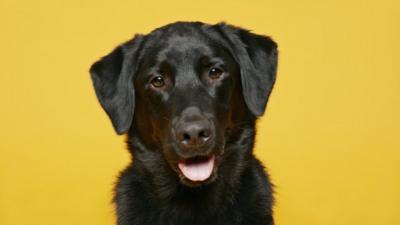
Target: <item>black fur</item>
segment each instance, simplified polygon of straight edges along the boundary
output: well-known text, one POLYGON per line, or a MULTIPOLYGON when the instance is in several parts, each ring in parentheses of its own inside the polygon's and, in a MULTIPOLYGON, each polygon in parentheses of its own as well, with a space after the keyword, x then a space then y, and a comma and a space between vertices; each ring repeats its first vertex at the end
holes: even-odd
POLYGON ((272 209, 273 201, 271 183, 262 165, 253 155, 256 118, 264 113, 266 104, 275 81, 277 61, 277 45, 268 37, 254 34, 244 29, 222 23, 214 25, 210 25, 197 22, 178 22, 157 29, 147 35, 139 35, 118 47, 93 65, 90 71, 98 99, 110 118, 118 135, 127 133, 127 145, 132 156, 132 163, 121 173, 116 189, 115 199, 118 225, 125 225, 212 225, 273 225, 272 209), (187 107, 197 107, 202 115, 211 121, 213 138, 210 147, 185 151, 177 145, 174 133, 174 125, 187 107), (199 155, 215 155, 216 161, 215 170, 210 178, 203 182, 193 182, 185 178, 176 166, 181 160, 199 155), (165 84, 162 88, 155 88, 149 81, 157 74, 163 77, 165 84), (217 79, 210 79, 210 67, 220 67, 223 71, 222 76, 217 79))

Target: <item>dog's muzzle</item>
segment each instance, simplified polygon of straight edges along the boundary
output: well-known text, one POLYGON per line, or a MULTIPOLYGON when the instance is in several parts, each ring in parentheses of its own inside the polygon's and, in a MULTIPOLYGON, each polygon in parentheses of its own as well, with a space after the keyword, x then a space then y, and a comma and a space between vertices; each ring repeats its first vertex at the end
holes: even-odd
POLYGON ((197 182, 207 180, 212 174, 215 164, 215 156, 211 153, 215 140, 215 128, 211 120, 202 114, 198 107, 188 107, 182 111, 180 118, 176 118, 173 128, 174 139, 179 149, 178 155, 182 158, 178 164, 178 168, 187 179, 197 182))

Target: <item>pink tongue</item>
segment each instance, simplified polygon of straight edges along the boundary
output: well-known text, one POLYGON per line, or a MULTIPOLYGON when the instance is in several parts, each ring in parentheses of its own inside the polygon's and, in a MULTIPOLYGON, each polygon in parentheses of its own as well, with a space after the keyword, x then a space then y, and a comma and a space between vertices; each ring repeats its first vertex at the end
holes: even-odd
POLYGON ((203 181, 209 178, 210 177, 213 170, 214 164, 214 155, 207 160, 208 161, 204 161, 193 163, 189 163, 179 162, 178 166, 185 177, 193 181, 203 181))

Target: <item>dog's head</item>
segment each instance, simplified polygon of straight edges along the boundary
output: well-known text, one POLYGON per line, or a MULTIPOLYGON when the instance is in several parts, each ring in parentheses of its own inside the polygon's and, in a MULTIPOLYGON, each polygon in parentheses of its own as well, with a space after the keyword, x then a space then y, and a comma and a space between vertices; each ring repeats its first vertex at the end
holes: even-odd
POLYGON ((218 167, 223 161, 223 155, 230 142, 235 142, 238 135, 247 126, 253 127, 255 119, 264 113, 266 104, 275 80, 277 61, 277 45, 269 37, 257 35, 240 28, 224 24, 209 25, 200 23, 179 22, 159 28, 147 35, 137 35, 131 40, 119 46, 92 66, 90 71, 98 99, 110 118, 117 134, 129 133, 140 141, 144 148, 160 154, 185 185, 196 185, 212 182, 216 177, 218 167))

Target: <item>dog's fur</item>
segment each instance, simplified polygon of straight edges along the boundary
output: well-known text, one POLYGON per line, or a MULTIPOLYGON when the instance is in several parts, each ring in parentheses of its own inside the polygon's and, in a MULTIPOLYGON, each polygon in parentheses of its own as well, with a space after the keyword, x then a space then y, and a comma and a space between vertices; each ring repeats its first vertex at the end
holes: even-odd
POLYGON ((214 25, 210 25, 198 22, 177 22, 157 29, 147 35, 137 35, 131 40, 119 46, 92 66, 90 71, 98 99, 110 118, 117 133, 122 134, 127 133, 127 142, 133 161, 121 174, 115 190, 115 199, 118 225, 125 225, 273 225, 272 211, 273 200, 272 193, 272 186, 262 164, 253 155, 253 149, 256 119, 264 113, 267 101, 275 81, 277 61, 277 44, 268 37, 254 34, 244 29, 222 23, 214 25), (174 125, 190 107, 195 109, 197 114, 207 118, 212 125, 211 130, 213 139, 208 147, 185 150, 178 146, 174 132, 174 125), (177 166, 179 161, 186 158, 214 154, 216 163, 212 176, 205 182, 193 182, 184 177, 177 166), (149 82, 156 73, 164 78, 164 87, 158 88, 149 82), (211 76, 210 67, 217 67, 222 69, 216 78, 211 76))

